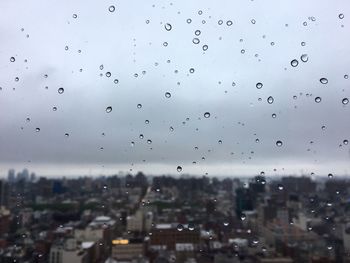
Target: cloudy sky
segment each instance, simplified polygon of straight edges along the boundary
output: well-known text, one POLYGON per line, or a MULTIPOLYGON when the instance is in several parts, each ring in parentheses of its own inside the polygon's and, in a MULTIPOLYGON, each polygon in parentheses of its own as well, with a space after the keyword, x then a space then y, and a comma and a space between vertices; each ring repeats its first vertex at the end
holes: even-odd
POLYGON ((345 99, 350 97, 350 50, 350 2, 346 0, 283 0, 155 1, 151 0, 107 1, 79 0, 73 1, 51 0, 1 0, 0 6, 0 176, 5 176, 9 168, 20 170, 25 167, 41 175, 92 175, 142 171, 152 174, 253 175, 264 171, 267 175, 288 174, 348 174, 350 170, 350 105, 345 99))

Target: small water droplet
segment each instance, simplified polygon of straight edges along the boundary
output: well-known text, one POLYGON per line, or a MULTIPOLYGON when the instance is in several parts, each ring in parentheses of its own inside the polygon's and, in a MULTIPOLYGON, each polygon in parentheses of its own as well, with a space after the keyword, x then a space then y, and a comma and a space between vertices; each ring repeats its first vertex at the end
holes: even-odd
POLYGON ((208 45, 203 45, 202 50, 203 48, 203 52, 204 51, 208 50, 208 45))
POLYGON ((346 138, 344 141, 343 139, 343 144, 346 145, 348 145, 348 140, 346 138))
POLYGON ((58 90, 58 92, 59 94, 63 94, 64 92, 64 88, 60 87, 58 90))
POLYGON ((259 82, 259 83, 256 84, 256 87, 257 89, 261 89, 263 86, 263 84, 259 82))
POLYGON ((52 109, 53 111, 57 111, 57 107, 55 105, 52 109))
POLYGON ((300 58, 302 62, 307 62, 308 60, 308 55, 306 54, 302 54, 300 58))
POLYGON ((196 30, 195 33, 196 36, 198 36, 202 33, 201 32, 200 30, 196 30))
POLYGON ((320 98, 322 97, 316 97, 315 100, 316 103, 320 103, 322 99, 320 98))
POLYGON ((344 13, 343 15, 342 13, 338 15, 339 19, 343 19, 344 17, 344 13))
POLYGON ((65 133, 65 137, 69 137, 69 133, 65 133))
POLYGON ((164 26, 164 28, 168 31, 170 31, 172 29, 172 25, 170 23, 166 23, 164 26))
POLYGON ((246 218, 246 215, 243 213, 241 213, 240 217, 243 222, 246 218))
POLYGON ((209 118, 210 117, 210 113, 209 112, 205 112, 204 115, 205 118, 209 118))
POLYGON ((193 38, 192 42, 195 44, 199 44, 200 42, 199 38, 193 38))
POLYGON ((228 226, 229 224, 229 223, 225 221, 226 222, 223 222, 224 227, 225 226, 228 226))
POLYGON ((271 104, 274 102, 274 98, 271 96, 270 95, 267 99, 267 101, 270 105, 271 104))
POLYGON ((148 139, 147 142, 147 144, 152 144, 152 140, 148 139))
POLYGON ((11 62, 15 62, 15 57, 11 57, 10 60, 11 62))
POLYGON ((182 167, 181 166, 177 166, 177 172, 181 172, 182 171, 182 167))
POLYGON ((344 79, 348 79, 349 76, 346 74, 344 75, 344 79))
POLYGON ((253 18, 251 21, 252 24, 255 24, 256 22, 253 18))
POLYGON ((282 191, 284 188, 282 184, 278 184, 278 190, 282 191))
POLYGON ((328 178, 331 178, 329 179, 333 178, 333 174, 331 173, 329 173, 328 176, 328 178))
POLYGON ((183 232, 184 228, 182 224, 180 224, 177 226, 177 230, 181 232, 182 230, 183 232))
POLYGON ((194 68, 190 68, 189 71, 191 74, 195 72, 194 68))
POLYGON ((116 6, 113 5, 109 6, 108 10, 111 12, 114 12, 115 11, 115 7, 116 6))
POLYGON ((106 77, 109 77, 107 78, 111 77, 111 72, 106 72, 105 76, 106 74, 106 77))
POLYGON ((345 105, 347 105, 349 103, 349 99, 347 98, 343 98, 342 100, 342 104, 345 105))
POLYGON ((191 231, 193 231, 195 228, 194 224, 190 223, 188 225, 188 229, 191 231))
POLYGON ((299 63, 298 60, 294 59, 291 61, 291 66, 293 67, 297 67, 299 63))
POLYGON ((77 18, 77 14, 73 14, 72 16, 75 20, 77 18))
POLYGON ((135 144, 132 140, 131 145, 131 147, 134 147, 135 144))
POLYGON ((277 141, 276 142, 276 146, 281 147, 283 144, 283 142, 279 140, 277 141))
POLYGON ((166 98, 170 98, 171 97, 171 93, 170 92, 166 92, 165 95, 166 98))
POLYGON ((219 20, 218 23, 218 25, 222 25, 223 24, 223 20, 219 20))
POLYGON ((320 81, 322 84, 327 84, 328 83, 328 79, 326 78, 321 78, 320 81))
POLYGON ((186 21, 189 25, 192 21, 189 17, 186 21))
POLYGON ((112 107, 110 106, 109 105, 106 109, 107 114, 108 113, 112 112, 112 107))
POLYGON ((143 139, 144 137, 143 133, 142 135, 141 133, 139 136, 140 139, 143 139))
POLYGON ((171 125, 169 129, 172 133, 174 130, 174 129, 171 125))
POLYGON ((227 26, 230 26, 234 23, 230 20, 228 20, 226 23, 227 26))
POLYGON ((40 132, 40 128, 36 128, 35 130, 36 132, 40 132))
POLYGON ((119 83, 119 80, 118 79, 114 79, 114 83, 117 84, 119 83))
POLYGON ((274 112, 272 115, 272 118, 276 118, 277 116, 274 112))
POLYGON ((149 120, 145 120, 145 124, 149 124, 151 122, 149 120))

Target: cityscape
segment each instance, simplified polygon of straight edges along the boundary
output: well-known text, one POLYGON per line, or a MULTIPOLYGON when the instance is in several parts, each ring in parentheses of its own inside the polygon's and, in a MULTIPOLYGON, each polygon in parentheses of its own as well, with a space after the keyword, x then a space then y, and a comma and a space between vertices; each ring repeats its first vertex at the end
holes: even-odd
POLYGON ((293 176, 269 178, 262 172, 258 175, 248 178, 193 176, 188 175, 170 176, 150 176, 143 173, 93 177, 61 178, 51 178, 41 177, 26 169, 17 173, 11 168, 6 179, 1 180, 0 191, 0 262, 61 263, 115 263, 119 262, 142 263, 178 263, 287 262, 350 262, 350 181, 345 178, 337 178, 331 174, 324 178, 314 179, 309 176, 293 176))

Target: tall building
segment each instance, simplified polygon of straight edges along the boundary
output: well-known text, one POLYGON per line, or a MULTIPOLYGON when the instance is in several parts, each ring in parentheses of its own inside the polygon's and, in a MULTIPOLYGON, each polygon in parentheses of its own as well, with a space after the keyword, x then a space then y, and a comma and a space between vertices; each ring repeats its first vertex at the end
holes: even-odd
POLYGON ((9 187, 8 183, 4 180, 0 180, 0 207, 8 207, 9 197, 9 187))
POLYGON ((14 169, 10 169, 8 172, 8 182, 11 183, 15 182, 16 178, 15 171, 14 169))

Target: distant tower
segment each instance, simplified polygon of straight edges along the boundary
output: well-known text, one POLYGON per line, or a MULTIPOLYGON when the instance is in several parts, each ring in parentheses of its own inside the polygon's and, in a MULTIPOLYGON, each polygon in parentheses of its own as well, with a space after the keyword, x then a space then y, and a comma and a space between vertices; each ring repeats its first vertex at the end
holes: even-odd
POLYGON ((12 183, 16 180, 15 171, 14 169, 10 169, 8 172, 8 182, 11 183, 12 183))
POLYGON ((9 191, 8 183, 4 180, 0 180, 0 208, 3 207, 8 207, 9 191))

